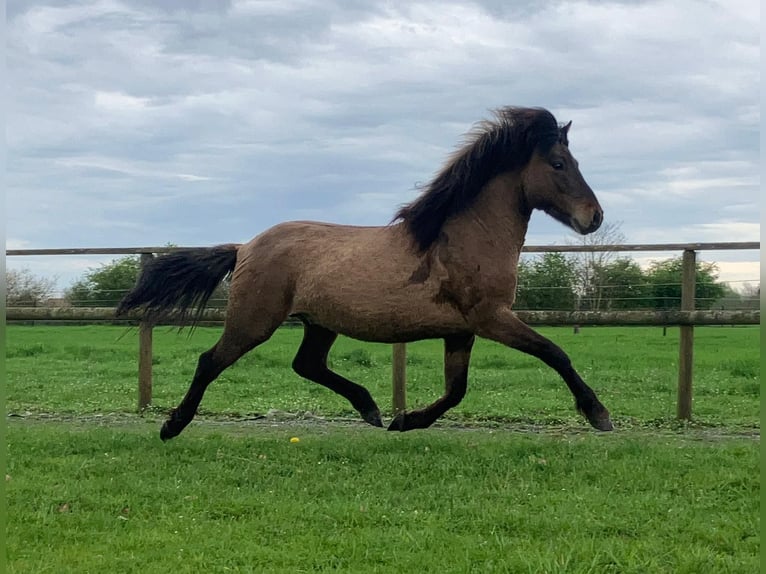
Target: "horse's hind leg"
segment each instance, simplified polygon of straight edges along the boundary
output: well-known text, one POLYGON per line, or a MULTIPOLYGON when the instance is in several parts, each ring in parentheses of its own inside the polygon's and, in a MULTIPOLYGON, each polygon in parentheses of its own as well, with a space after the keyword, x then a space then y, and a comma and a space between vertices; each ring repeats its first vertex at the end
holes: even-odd
POLYGON ((247 288, 232 283, 230 294, 230 303, 223 332, 218 342, 210 349, 200 355, 195 373, 187 393, 162 426, 159 437, 164 441, 176 436, 193 420, 207 387, 228 367, 246 353, 267 340, 287 316, 287 303, 278 299, 285 295, 275 289, 273 299, 262 297, 263 306, 257 306, 255 302, 239 299, 237 304, 232 304, 236 292, 247 288))
POLYGON ((398 413, 387 430, 404 431, 420 428, 427 428, 432 424, 448 410, 459 404, 466 392, 467 386, 467 377, 471 351, 474 341, 474 337, 471 333, 467 335, 458 335, 445 338, 445 358, 444 362, 445 380, 445 394, 433 403, 422 409, 398 413))
POLYGON ((180 403, 172 412, 161 428, 160 433, 161 440, 166 441, 176 436, 191 422, 195 415, 207 387, 227 368, 248 351, 266 340, 268 336, 261 339, 251 340, 246 343, 234 344, 224 336, 210 349, 200 355, 195 373, 188 391, 180 403))
POLYGON ((200 355, 195 373, 190 386, 185 396, 176 408, 172 410, 168 418, 161 427, 160 434, 161 440, 166 441, 178 435, 191 421, 194 417, 208 385, 216 379, 224 370, 255 345, 244 348, 224 345, 220 339, 212 348, 200 355))
POLYGON ((346 379, 329 369, 327 365, 327 357, 330 349, 337 337, 336 333, 318 325, 304 323, 304 337, 293 363, 293 368, 298 375, 324 386, 346 398, 359 413, 365 421, 374 426, 382 427, 381 415, 378 407, 367 390, 363 387, 346 379))

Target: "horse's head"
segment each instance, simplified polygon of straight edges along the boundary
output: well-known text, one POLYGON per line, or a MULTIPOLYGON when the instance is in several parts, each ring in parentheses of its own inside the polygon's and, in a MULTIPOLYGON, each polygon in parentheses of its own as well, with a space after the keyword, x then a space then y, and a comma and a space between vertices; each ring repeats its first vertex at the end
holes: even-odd
POLYGON ((568 133, 571 122, 559 129, 559 139, 547 150, 537 149, 522 172, 523 187, 526 201, 530 208, 542 210, 561 222, 583 235, 596 231, 600 226, 603 219, 603 211, 594 193, 583 177, 579 169, 577 160, 571 154, 568 147, 568 133))

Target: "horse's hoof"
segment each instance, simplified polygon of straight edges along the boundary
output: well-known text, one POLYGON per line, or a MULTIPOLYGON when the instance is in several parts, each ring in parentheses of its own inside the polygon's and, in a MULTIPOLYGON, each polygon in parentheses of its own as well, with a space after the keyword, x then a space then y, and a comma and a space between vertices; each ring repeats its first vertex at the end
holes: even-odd
POLYGON ((160 430, 160 437, 163 442, 165 442, 173 438, 179 434, 179 431, 175 431, 171 430, 171 426, 172 422, 167 420, 162 426, 160 430))
POLYGON ((604 406, 599 403, 592 405, 588 405, 588 409, 584 406, 576 405, 577 410, 581 415, 585 417, 594 429, 605 432, 614 430, 610 417, 609 411, 604 406))
POLYGON ((389 425, 387 429, 389 431, 396 431, 403 432, 407 430, 405 423, 405 413, 402 411, 397 414, 389 425))
POLYGON ((615 430, 608 414, 603 414, 597 417, 589 418, 590 424, 597 430, 606 432, 615 430))
POLYGON ((361 413, 363 420, 369 424, 376 427, 382 428, 383 424, 379 410, 375 409, 374 411, 369 411, 365 413, 361 413))

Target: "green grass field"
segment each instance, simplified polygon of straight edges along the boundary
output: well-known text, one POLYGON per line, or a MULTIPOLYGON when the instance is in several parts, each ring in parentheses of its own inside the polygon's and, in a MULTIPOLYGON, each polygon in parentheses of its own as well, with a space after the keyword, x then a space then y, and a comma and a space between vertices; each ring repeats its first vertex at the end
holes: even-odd
MULTIPOLYGON (((7 331, 7 401, 9 412, 59 412, 63 413, 134 412, 137 398, 137 331, 118 327, 10 327, 7 331)), ((540 330, 566 350, 586 382, 595 389, 617 423, 623 426, 673 424, 678 372, 678 331, 670 328, 664 337, 660 328, 584 328, 578 336, 563 327, 540 330)), ((472 356, 468 393, 463 403, 449 413, 448 420, 546 423, 581 425, 581 418, 574 413, 571 395, 556 373, 536 359, 491 342, 479 340, 472 356)), ((269 341, 248 354, 211 385, 201 406, 201 413, 217 415, 260 415, 272 409, 330 416, 358 417, 347 402, 327 389, 299 378, 289 367, 300 341, 302 329, 282 328, 269 341)), ((759 427, 760 391, 760 336, 758 327, 712 327, 695 329, 694 419, 701 425, 759 427)), ((191 335, 166 328, 156 328, 154 336, 154 408, 162 412, 176 405, 187 390, 199 354, 214 344, 221 330, 201 327, 191 335)), ((330 354, 334 369, 368 388, 384 412, 391 412, 391 346, 340 339, 330 354)), ((441 341, 427 341, 408 345, 408 407, 429 404, 443 392, 441 341)))
MULTIPOLYGON (((758 328, 697 328, 695 343, 695 422, 682 425, 674 421, 678 331, 651 328, 558 329, 541 330, 565 349, 615 417, 616 433, 595 433, 573 412, 571 396, 555 374, 531 358, 483 341, 475 347, 467 398, 439 427, 399 435, 363 425, 343 399, 292 374, 289 367, 301 330, 283 329, 211 385, 197 420, 178 438, 163 444, 156 435, 165 410, 175 405, 186 390, 199 353, 214 343, 218 329, 198 329, 191 338, 166 329, 155 330, 155 406, 142 416, 135 415, 137 334, 118 327, 10 327, 6 333, 8 467, 6 479, 8 572, 353 572, 666 573, 758 572, 760 547, 759 478, 760 344, 758 328), (300 416, 254 419, 272 409, 300 416)), ((341 339, 331 357, 334 368, 368 387, 386 412, 390 410, 390 347, 341 339)), ((440 343, 426 342, 408 346, 408 405, 430 403, 442 391, 440 343)))

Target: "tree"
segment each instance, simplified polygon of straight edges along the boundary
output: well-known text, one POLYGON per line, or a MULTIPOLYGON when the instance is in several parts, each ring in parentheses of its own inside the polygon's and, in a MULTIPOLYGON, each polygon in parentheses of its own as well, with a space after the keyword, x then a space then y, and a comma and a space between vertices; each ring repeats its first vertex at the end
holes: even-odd
POLYGON ((651 290, 644 273, 640 266, 632 259, 623 257, 602 265, 594 265, 592 271, 594 290, 597 290, 597 304, 591 305, 588 299, 584 299, 582 308, 597 308, 603 310, 638 309, 652 306, 651 290))
MULTIPOLYGON (((683 261, 681 257, 651 263, 646 275, 650 288, 650 298, 653 309, 680 309, 682 272, 683 261)), ((715 263, 697 262, 695 277, 695 309, 709 309, 727 293, 726 285, 718 282, 717 267, 715 263)))
POLYGON ((67 291, 65 296, 70 303, 75 306, 104 307, 116 306, 124 295, 128 291, 135 285, 140 265, 139 256, 127 256, 112 261, 108 264, 102 264, 101 268, 89 270, 82 279, 75 282, 67 291))
POLYGON ((728 310, 749 310, 760 309, 760 286, 749 283, 744 283, 741 287, 740 291, 735 290, 727 284, 724 284, 725 291, 722 297, 714 303, 713 307, 717 309, 728 310))
MULTIPOLYGON (((65 297, 74 306, 97 307, 115 307, 126 293, 134 287, 140 270, 140 256, 126 256, 113 260, 107 264, 102 264, 101 268, 89 270, 82 279, 78 280, 67 290, 65 297)), ((214 292, 208 304, 209 307, 224 307, 228 298, 228 290, 229 282, 227 277, 217 288, 214 292)))
POLYGON ((51 296, 55 288, 55 279, 36 276, 28 269, 23 269, 17 270, 11 269, 6 272, 6 306, 27 306, 36 307, 46 302, 51 296))
POLYGON ((573 260, 560 253, 546 253, 530 262, 520 261, 518 268, 518 281, 515 307, 519 309, 540 310, 570 310, 574 308, 575 296, 575 270, 573 260))
POLYGON ((760 309, 760 284, 754 285, 750 283, 745 283, 742 285, 741 298, 742 303, 741 308, 750 309, 760 309))
MULTIPOLYGON (((583 310, 597 310, 608 308, 609 304, 604 300, 603 277, 599 277, 617 257, 617 251, 588 251, 577 253, 573 258, 574 267, 576 275, 576 291, 578 295, 578 307, 583 310)), ((578 243, 584 247, 606 245, 621 245, 625 243, 625 236, 620 229, 622 222, 605 223, 596 231, 587 235, 579 236, 578 243)))
POLYGON ((755 285, 750 283, 743 283, 741 290, 741 294, 744 299, 760 299, 760 284, 755 285))

